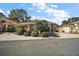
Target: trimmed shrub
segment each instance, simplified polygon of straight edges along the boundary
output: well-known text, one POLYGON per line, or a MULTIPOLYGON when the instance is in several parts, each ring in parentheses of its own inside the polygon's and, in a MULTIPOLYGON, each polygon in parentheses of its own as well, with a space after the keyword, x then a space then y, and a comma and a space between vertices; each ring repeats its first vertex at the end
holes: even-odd
POLYGON ((7 28, 7 32, 15 32, 15 27, 13 26, 8 26, 7 28))
POLYGON ((49 37, 48 32, 43 32, 38 35, 41 37, 48 37, 48 35, 49 37))
POLYGON ((22 35, 27 36, 27 32, 23 32, 25 33, 22 35))
POLYGON ((0 33, 1 35, 2 31, 0 28, 0 33))
POLYGON ((24 25, 20 24, 19 24, 17 28, 24 28, 24 25))
POLYGON ((25 30, 24 29, 24 25, 19 24, 17 28, 16 34, 21 35, 23 35, 25 30))
POLYGON ((36 37, 34 36, 38 36, 38 31, 37 30, 33 30, 31 33, 31 36, 36 37))
POLYGON ((30 36, 31 34, 31 32, 29 31, 25 32, 24 33, 25 36, 30 36))
POLYGON ((24 33, 24 29, 23 28, 19 28, 16 32, 16 34, 21 35, 25 34, 24 33))

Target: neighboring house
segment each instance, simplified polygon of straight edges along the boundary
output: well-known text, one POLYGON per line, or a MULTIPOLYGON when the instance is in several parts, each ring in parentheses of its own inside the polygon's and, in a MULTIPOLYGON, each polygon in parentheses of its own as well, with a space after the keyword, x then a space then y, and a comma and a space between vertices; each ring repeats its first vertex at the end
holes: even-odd
POLYGON ((13 21, 9 20, 4 19, 6 20, 0 20, 0 30, 3 31, 7 31, 7 28, 10 26, 14 27, 16 31, 16 26, 19 24, 13 21))
POLYGON ((15 21, 9 20, 0 20, 0 29, 1 31, 4 30, 5 32, 8 27, 9 26, 13 26, 15 29, 16 30, 18 25, 20 24, 24 25, 25 30, 27 31, 31 31, 35 24, 34 22, 30 21, 28 21, 24 23, 19 23, 15 21))
POLYGON ((25 28, 23 28, 27 31, 31 31, 35 26, 35 23, 31 21, 26 21, 28 22, 20 23, 20 24, 24 25, 25 28))
POLYGON ((79 21, 75 21, 77 22, 73 22, 73 23, 75 26, 74 31, 76 32, 74 33, 79 33, 79 21))
POLYGON ((59 28, 59 32, 72 33, 79 33, 79 21, 78 21, 71 23, 63 26, 59 28))
POLYGON ((59 28, 59 32, 71 33, 69 32, 71 32, 71 28, 67 26, 64 26, 59 28))
POLYGON ((58 32, 62 33, 63 31, 64 33, 64 28, 63 27, 59 27, 58 32))
MULTIPOLYGON (((20 22, 10 20, 4 19, 5 20, 0 20, 0 30, 2 30, 6 31, 9 26, 13 26, 15 29, 16 31, 18 27, 17 27, 19 24, 24 25, 24 29, 27 31, 31 31, 34 27, 35 29, 35 22, 31 20, 29 21, 27 21, 23 23, 18 23, 20 22)), ((57 25, 57 24, 50 22, 48 22, 48 26, 51 32, 53 29, 53 31, 57 31, 58 26, 57 25)))
POLYGON ((64 27, 64 32, 66 33, 70 33, 71 32, 71 28, 69 27, 64 27))

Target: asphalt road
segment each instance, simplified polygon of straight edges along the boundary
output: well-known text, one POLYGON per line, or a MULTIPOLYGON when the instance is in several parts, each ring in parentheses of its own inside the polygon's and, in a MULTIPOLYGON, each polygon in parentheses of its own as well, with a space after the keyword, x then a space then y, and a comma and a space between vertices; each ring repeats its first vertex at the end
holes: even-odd
POLYGON ((78 56, 79 54, 79 39, 78 38, 76 39, 53 39, 39 40, 35 40, 21 41, 6 41, 0 42, 0 55, 3 56, 78 56))

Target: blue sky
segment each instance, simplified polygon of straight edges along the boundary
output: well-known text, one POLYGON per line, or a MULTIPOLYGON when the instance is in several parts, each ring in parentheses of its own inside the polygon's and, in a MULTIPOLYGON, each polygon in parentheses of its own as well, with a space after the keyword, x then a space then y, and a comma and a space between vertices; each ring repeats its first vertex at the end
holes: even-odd
POLYGON ((77 3, 71 4, 73 3, 3 3, 1 4, 0 2, 0 12, 1 12, 8 16, 10 10, 13 9, 18 9, 16 8, 20 9, 21 9, 21 8, 26 10, 28 13, 28 14, 32 16, 32 19, 41 19, 39 20, 45 19, 52 22, 56 22, 58 24, 62 24, 60 23, 64 20, 67 20, 68 18, 73 17, 79 16, 79 4, 77 3))

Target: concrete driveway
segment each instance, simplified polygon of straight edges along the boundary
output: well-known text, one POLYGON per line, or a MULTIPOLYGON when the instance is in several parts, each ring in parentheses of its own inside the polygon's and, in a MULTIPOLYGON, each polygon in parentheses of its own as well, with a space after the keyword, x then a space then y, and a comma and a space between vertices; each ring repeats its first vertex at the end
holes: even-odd
POLYGON ((61 37, 59 37, 60 39, 63 38, 79 38, 79 34, 75 34, 63 33, 59 33, 57 34, 61 37))

